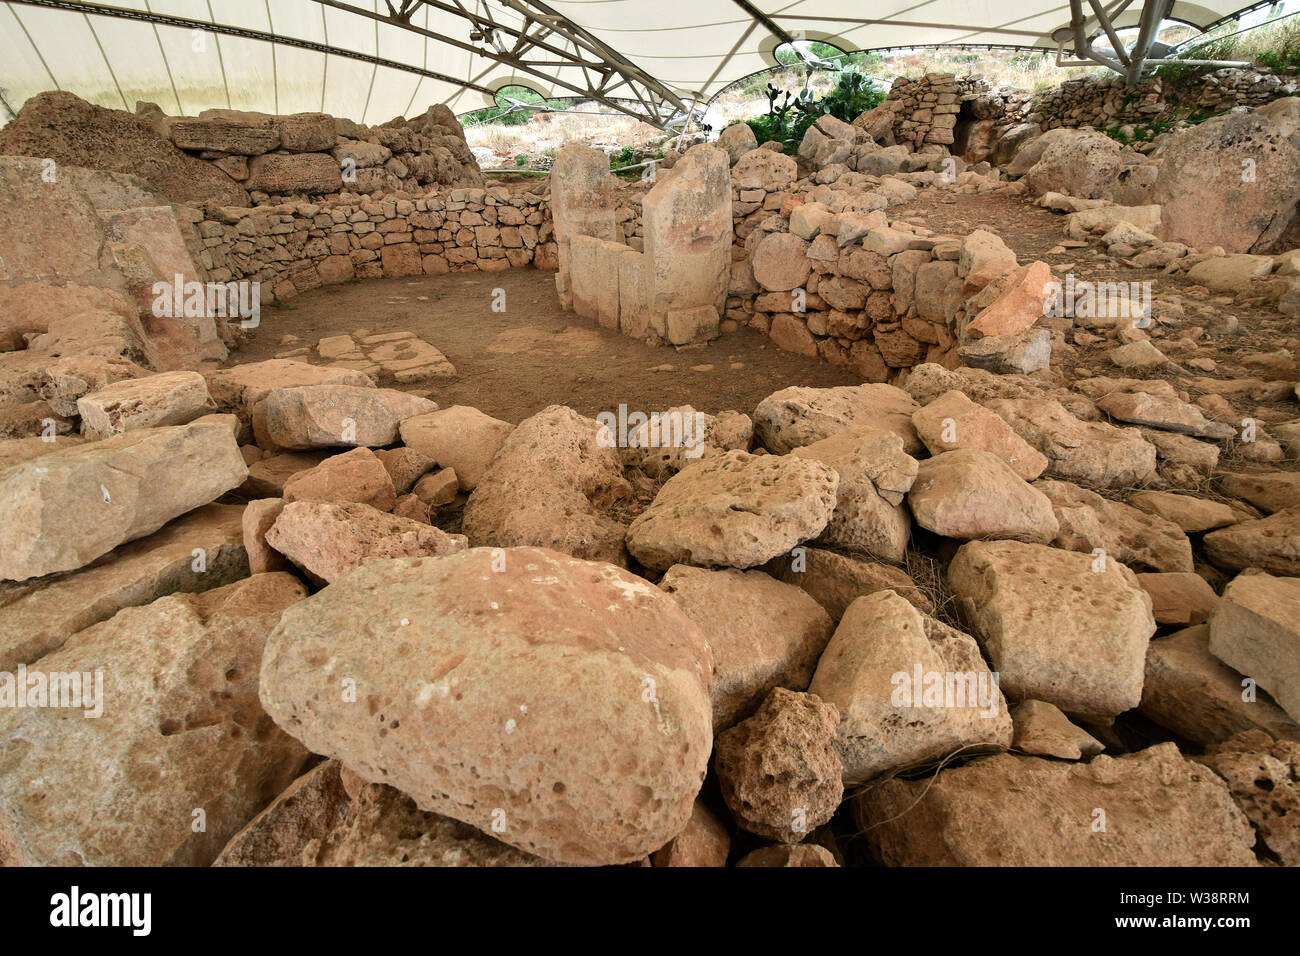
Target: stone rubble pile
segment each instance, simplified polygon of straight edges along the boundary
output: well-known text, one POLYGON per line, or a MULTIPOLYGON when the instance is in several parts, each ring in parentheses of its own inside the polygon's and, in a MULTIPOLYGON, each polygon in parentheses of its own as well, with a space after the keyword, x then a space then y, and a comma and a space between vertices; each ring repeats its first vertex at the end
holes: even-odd
POLYGON ((1300 75, 1236 68, 1198 71, 1172 79, 1151 74, 1130 89, 1123 77, 1109 74, 1073 78, 1034 93, 1011 87, 994 88, 982 75, 931 73, 914 78, 895 78, 885 101, 853 122, 883 145, 905 144, 919 150, 926 144, 941 144, 972 162, 991 160, 1001 164, 1008 160, 1013 142, 1031 133, 1036 134, 1055 129, 1114 129, 1126 135, 1141 152, 1157 150, 1160 139, 1142 141, 1137 128, 1161 124, 1187 127, 1189 117, 1198 120, 1234 111, 1255 109, 1282 98, 1294 96, 1300 86, 1300 75))
MULTIPOLYGON (((1 444, 0 490, 21 505, 7 524, 0 592, 0 662, 12 672, 103 672, 104 724, 52 709, 0 708, 0 855, 10 863, 572 865, 843 865, 868 856, 886 864, 1238 865, 1295 860, 1296 824, 1261 795, 1260 760, 1285 807, 1294 802, 1300 707, 1300 498, 1272 498, 1266 474, 1236 482, 1237 497, 1210 498, 1168 480, 1156 432, 1216 451, 1228 436, 1187 414, 1126 425, 1117 396, 1152 396, 1171 413, 1188 410, 1162 381, 1009 375, 922 363, 902 383, 778 390, 751 412, 704 417, 696 456, 614 447, 608 427, 560 405, 513 424, 376 385, 361 371, 272 360, 189 377, 166 372, 133 380, 133 414, 72 444, 21 438, 1 444), (166 786, 125 783, 165 765, 166 786), (1119 501, 1114 490, 1136 483, 1148 489, 1119 501), (206 813, 206 831, 190 829, 195 807, 206 813)), ((92 393, 85 407, 115 407, 92 393)))
MULTIPOLYGON (((419 196, 217 208, 174 206, 131 176, 69 167, 41 194, 39 159, 0 158, 0 329, 0 502, 0 864, 119 865, 757 866, 930 865, 1293 865, 1300 862, 1300 420, 1294 336, 1269 353, 1236 350, 1251 376, 1225 377, 1185 327, 1050 309, 1054 272, 987 229, 947 236, 889 211, 926 195, 1035 194, 1064 213, 1070 241, 1161 252, 1192 279, 1230 291, 1295 275, 1293 254, 1209 255, 1162 234, 1175 204, 1119 202, 1114 183, 1133 158, 1085 131, 1024 138, 1010 159, 1025 185, 949 154, 942 139, 962 93, 934 81, 906 94, 933 105, 927 129, 889 146, 870 124, 818 125, 795 158, 734 135, 686 151, 637 204, 581 146, 562 151, 547 197, 467 187, 419 196), (437 400, 436 383, 457 373, 438 349, 408 332, 329 335, 265 361, 212 368, 223 328, 147 314, 142 290, 165 275, 262 278, 287 295, 333 280, 545 263, 550 254, 564 304, 630 336, 694 347, 744 322, 786 347, 854 369, 861 384, 822 388, 778 384, 754 409, 668 409, 684 426, 674 437, 645 425, 626 436, 559 403, 515 423, 437 400), (61 216, 60 244, 24 240, 53 209, 61 216), (1106 374, 1079 360, 1106 349, 1106 374)), ((324 121, 292 116, 266 125, 213 116, 166 125, 178 148, 228 159, 323 155, 324 121)), ((1262 138, 1290 123, 1288 106, 1242 114, 1262 138)))
POLYGON ((260 205, 272 199, 350 192, 364 194, 407 192, 420 196, 430 186, 483 186, 482 176, 455 115, 443 104, 434 105, 424 114, 409 120, 399 117, 373 128, 322 113, 302 113, 282 116, 231 109, 207 109, 195 117, 168 117, 156 103, 138 103, 135 114, 94 106, 67 92, 48 92, 30 98, 0 133, 0 153, 50 158, 61 165, 86 166, 139 175, 172 202, 197 204, 211 201, 220 206, 260 205))

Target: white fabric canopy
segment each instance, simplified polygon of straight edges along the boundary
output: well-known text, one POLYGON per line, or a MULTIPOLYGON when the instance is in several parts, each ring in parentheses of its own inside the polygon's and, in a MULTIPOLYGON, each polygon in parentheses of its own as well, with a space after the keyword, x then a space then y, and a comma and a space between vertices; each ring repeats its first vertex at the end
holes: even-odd
MULTIPOLYGON (((554 0, 543 3, 489 0, 346 0, 117 0, 102 4, 55 0, 0 0, 0 97, 15 112, 28 97, 47 89, 66 89, 100 105, 133 110, 137 100, 156 101, 167 113, 192 115, 212 106, 280 113, 322 111, 371 124, 421 112, 436 102, 461 112, 492 104, 492 90, 517 83, 546 96, 602 95, 622 101, 639 98, 634 107, 702 104, 733 81, 776 64, 773 51, 788 38, 825 40, 849 52, 932 45, 1056 47, 1051 34, 1069 24, 1068 0, 554 0), (489 58, 482 51, 510 48, 520 28, 541 36, 549 48, 532 47, 516 64, 489 58), (411 13, 407 24, 392 21, 389 5, 411 13)), ((1249 6, 1240 0, 1177 1, 1169 17, 1204 29, 1249 6)), ((1142 4, 1137 0, 1116 25, 1136 25, 1142 4)))

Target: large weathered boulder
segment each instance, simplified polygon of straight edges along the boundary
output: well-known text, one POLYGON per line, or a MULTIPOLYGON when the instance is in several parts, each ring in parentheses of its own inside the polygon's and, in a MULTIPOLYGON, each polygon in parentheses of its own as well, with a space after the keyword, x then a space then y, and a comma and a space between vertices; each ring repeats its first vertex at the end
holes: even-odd
POLYGON ((765 447, 774 454, 785 454, 796 448, 851 429, 868 427, 893 431, 903 439, 905 452, 913 456, 923 449, 910 418, 920 408, 907 393, 893 386, 869 383, 856 386, 839 386, 827 388, 791 387, 773 393, 760 402, 753 415, 756 432, 765 447))
POLYGON ((1270 699, 1257 691, 1251 681, 1224 664, 1209 652, 1209 626, 1197 625, 1151 641, 1148 649, 1140 712, 1149 718, 1188 740, 1204 745, 1227 739, 1241 732, 1258 729, 1280 739, 1300 740, 1300 726, 1270 699))
POLYGON ((814 598, 799 588, 776 580, 761 571, 711 570, 676 564, 663 577, 658 586, 670 594, 690 619, 698 625, 711 648, 715 669, 712 691, 713 727, 715 734, 750 716, 772 689, 779 686, 795 691, 805 691, 833 629, 830 617, 814 598))
POLYGON ((76 397, 110 382, 143 374, 144 369, 171 369, 227 357, 216 317, 201 309, 200 315, 161 306, 171 298, 155 291, 159 282, 174 291, 178 274, 184 283, 206 278, 194 255, 200 241, 189 210, 172 206, 139 176, 53 163, 48 154, 0 157, 0 275, 8 284, 0 299, 6 318, 0 320, 0 338, 10 339, 10 347, 22 347, 21 332, 35 332, 22 352, 0 355, 0 398, 7 396, 23 371, 56 379, 40 388, 59 414, 74 414, 76 397), (94 374, 74 393, 58 379, 71 372, 84 376, 87 360, 100 366, 133 363, 141 368, 126 374, 94 374))
POLYGON ((1014 271, 1018 264, 1016 255, 998 235, 983 229, 977 229, 964 236, 959 249, 957 274, 963 279, 963 291, 968 295, 977 292, 996 280, 1014 271))
POLYGON ((1199 760, 1212 769, 1228 783, 1232 796, 1258 832, 1261 843, 1286 867, 1300 866, 1300 824, 1296 818, 1300 811, 1300 742, 1289 740, 1275 740, 1266 733, 1257 730, 1245 732, 1213 746, 1199 760))
POLYGON ((169 123, 170 140, 179 148, 195 152, 210 151, 246 156, 260 155, 280 146, 281 136, 275 129, 258 127, 235 122, 212 119, 188 119, 180 118, 169 123))
POLYGON ((1000 677, 1003 690, 1015 699, 1035 698, 1054 704, 1067 713, 1088 717, 1110 717, 1136 707, 1140 701, 1147 643, 1156 628, 1149 596, 1140 588, 1133 573, 1117 561, 1018 541, 970 542, 959 550, 949 566, 947 576, 964 620, 968 621, 1000 677))
POLYGON ((921 461, 916 480, 907 495, 908 506, 919 525, 941 536, 963 540, 1006 538, 1045 544, 1056 538, 1059 528, 1051 502, 1041 491, 1025 482, 1001 459, 992 453, 964 447, 921 461))
POLYGON ((903 440, 895 432, 867 428, 842 432, 793 450, 793 456, 822 462, 834 469, 838 476, 835 511, 817 540, 820 544, 898 564, 903 563, 910 533, 908 514, 902 503, 917 474, 918 463, 903 451, 903 440))
POLYGON ((86 394, 77 400, 77 409, 82 419, 83 431, 91 437, 101 438, 138 428, 185 424, 215 410, 204 379, 199 373, 191 371, 174 371, 136 379, 123 380, 86 394))
POLYGON ((472 491, 486 472, 506 438, 514 428, 510 423, 490 417, 477 409, 467 406, 451 406, 407 419, 401 426, 401 441, 443 466, 455 469, 461 490, 472 491))
POLYGON ((486 473, 479 479, 464 511, 462 529, 473 546, 513 547, 530 545, 550 548, 579 557, 622 565, 626 563, 624 544, 626 526, 612 515, 632 498, 632 488, 624 477, 617 448, 601 443, 599 423, 563 406, 551 406, 520 423, 502 443, 486 473))
POLYGON ((82 567, 121 544, 152 533, 174 518, 209 502, 240 484, 249 473, 228 424, 209 420, 177 426, 139 429, 96 442, 45 455, 0 472, 0 499, 5 502, 5 520, 0 523, 0 579, 17 580, 82 567))
MULTIPOLYGON (((1290 472, 1243 473, 1221 472, 1215 476, 1219 488, 1226 494, 1246 501, 1268 513, 1274 513, 1295 506, 1300 499, 1300 473, 1290 472)), ((1294 426, 1275 426, 1269 430, 1280 436, 1289 427, 1300 428, 1300 422, 1294 426)), ((1234 512, 1236 516, 1233 521, 1222 521, 1224 525, 1235 523, 1245 517, 1242 512, 1234 512)), ((1293 452, 1291 457, 1300 457, 1293 452)))
POLYGON ((1228 505, 1218 501, 1170 492, 1156 491, 1138 491, 1129 496, 1129 504, 1139 510, 1164 519, 1176 525, 1185 533, 1199 533, 1234 524, 1246 517, 1244 513, 1228 505))
POLYGON ((1055 400, 1030 398, 1000 399, 986 401, 984 406, 1002 417, 1021 438, 1044 455, 1048 461, 1046 475, 1097 488, 1122 487, 1139 484, 1156 470, 1156 448, 1135 429, 1122 429, 1102 422, 1082 421, 1055 400))
POLYGON ((219 410, 236 414, 242 424, 251 428, 254 409, 274 390, 288 387, 326 384, 373 388, 374 384, 364 373, 353 369, 320 366, 284 359, 272 359, 203 373, 211 396, 219 410))
POLYGON ((1160 573, 1137 573, 1138 582, 1152 599, 1153 613, 1158 624, 1184 627, 1204 622, 1217 606, 1218 598, 1209 584, 1202 576, 1193 572, 1164 572, 1160 573))
POLYGON ((396 491, 389 473, 377 456, 369 448, 357 448, 348 452, 327 458, 316 465, 297 472, 284 482, 281 494, 286 502, 311 501, 360 502, 382 511, 390 511, 395 503, 396 491))
POLYGON ((299 778, 230 840, 213 866, 426 866, 441 867, 550 866, 550 862, 525 854, 460 821, 420 810, 413 800, 389 786, 365 783, 335 760, 326 760, 299 778))
POLYGON ((343 185, 340 165, 330 155, 319 153, 281 154, 258 155, 249 161, 249 175, 244 184, 248 189, 273 194, 317 194, 341 191, 343 185))
POLYGON ((396 390, 328 384, 273 389, 255 410, 254 427, 264 427, 266 435, 275 446, 295 450, 342 446, 382 447, 397 441, 399 425, 408 419, 435 411, 438 405, 428 399, 396 390))
POLYGON ((666 479, 687 466, 702 459, 716 457, 729 450, 749 451, 753 440, 753 424, 749 416, 733 411, 721 411, 716 416, 700 412, 690 405, 671 407, 655 416, 628 435, 626 445, 619 450, 625 466, 638 469, 654 480, 666 479))
POLYGON ((944 393, 913 414, 912 421, 919 437, 933 456, 965 447, 992 453, 1006 464, 1022 479, 1031 481, 1040 476, 1047 466, 1047 459, 1017 435, 1002 418, 972 401, 961 391, 954 389, 944 393))
POLYGON ((815 547, 799 546, 789 554, 774 559, 763 567, 765 571, 780 580, 800 587, 820 603, 830 615, 833 622, 838 622, 849 606, 859 597, 885 590, 895 591, 924 613, 933 613, 934 605, 929 595, 922 589, 901 569, 886 564, 874 562, 815 547))
POLYGON ((717 140, 717 145, 727 152, 731 166, 735 166, 738 160, 747 153, 757 148, 757 139, 751 127, 743 122, 736 122, 723 129, 717 140))
POLYGON ((267 544, 299 566, 317 583, 329 583, 365 564, 388 558, 454 554, 465 549, 468 543, 463 535, 451 535, 427 524, 379 511, 369 505, 357 502, 295 501, 285 505, 265 535, 267 544))
POLYGON ((1010 162, 1030 142, 1044 134, 1038 123, 1018 123, 1004 130, 997 142, 991 161, 995 166, 1002 166, 1010 162))
POLYGON ((786 843, 797 843, 833 816, 843 797, 842 766, 834 745, 839 716, 837 708, 813 694, 799 693, 777 686, 754 715, 718 736, 713 763, 724 800, 740 827, 764 837, 786 843))
POLYGON ((1300 129, 1300 113, 1292 99, 1284 98, 1250 113, 1232 112, 1214 117, 1176 136, 1163 155, 1150 201, 1163 205, 1160 237, 1202 249, 1219 246, 1231 253, 1273 253, 1300 245, 1300 216, 1296 215, 1300 196, 1300 148, 1295 135, 1300 129))
POLYGON ((421 809, 460 819, 519 849, 561 862, 603 864, 632 862, 661 847, 687 825, 711 750, 710 653, 702 634, 666 593, 618 568, 536 548, 474 549, 445 558, 400 558, 366 565, 285 613, 269 641, 262 669, 261 698, 277 723, 318 753, 336 757, 366 780, 395 787, 413 798, 421 809))
POLYGON ((1221 567, 1233 570, 1242 570, 1254 567, 1279 575, 1300 576, 1300 506, 1295 506, 1261 519, 1245 521, 1208 533, 1204 539, 1205 550, 1212 562, 1221 567))
POLYGON ((1233 436, 1236 432, 1229 426, 1217 425, 1208 421, 1197 407, 1176 399, 1154 395, 1143 391, 1117 391, 1104 396, 1097 401, 1098 408, 1118 421, 1190 435, 1220 438, 1233 436))
POLYGON ((1004 171, 1010 177, 1022 177, 1037 163, 1049 146, 1070 138, 1078 131, 1063 127, 1059 127, 1047 131, 1038 136, 1029 138, 1016 152, 1004 171))
POLYGON ((997 295, 985 304, 983 296, 971 301, 983 306, 963 330, 963 338, 976 339, 988 337, 1016 336, 1026 332, 1043 316, 1051 295, 1052 272, 1049 266, 1040 260, 1016 269, 1006 277, 989 286, 987 295, 997 295))
POLYGON ((746 153, 737 160, 731 173, 733 186, 740 189, 764 189, 770 192, 779 191, 793 184, 796 180, 798 175, 796 159, 792 156, 783 155, 779 150, 774 151, 764 148, 759 148, 746 153))
POLYGON ((1048 498, 1059 523, 1059 533, 1052 543, 1069 550, 1095 554, 1098 548, 1133 570, 1159 572, 1191 572, 1194 566, 1191 542, 1177 525, 1161 517, 1143 512, 1125 503, 1111 500, 1067 482, 1043 479, 1032 486, 1048 498))
POLYGON ((198 592, 226 585, 249 574, 249 565, 242 539, 240 506, 209 504, 177 519, 151 535, 119 547, 78 571, 0 585, 0 672, 12 672, 20 664, 28 664, 59 648, 71 635, 109 618, 124 608, 146 604, 176 592, 198 592))
POLYGON ((1080 198, 1109 198, 1115 186, 1122 164, 1122 151, 1118 142, 1105 134, 1094 130, 1077 130, 1070 136, 1063 137, 1047 146, 1034 166, 1027 171, 1024 180, 1031 195, 1040 196, 1049 191, 1053 191, 1080 198))
POLYGON ((949 768, 929 781, 889 780, 863 791, 853 810, 878 860, 889 866, 1253 866, 1255 834, 1244 814, 1236 806, 1225 783, 1209 769, 1182 757, 1174 743, 1166 743, 1118 758, 1101 755, 1087 764, 1005 754, 978 760, 960 768, 949 768))
POLYGON ((790 456, 758 456, 731 450, 724 455, 690 466, 667 481, 649 507, 631 523, 627 531, 627 550, 646 567, 662 571, 675 564, 744 568, 755 567, 822 532, 834 511, 838 481, 836 471, 822 463, 790 456))
MULTIPOLYGON (((257 698, 257 681, 267 637, 283 610, 306 596, 302 584, 288 574, 266 574, 202 593, 163 597, 146 606, 126 609, 83 632, 29 670, 26 706, 0 708, 0 864, 55 866, 207 866, 229 840, 268 800, 292 781, 309 755, 297 741, 272 725, 257 698), (77 679, 82 698, 71 707, 33 704, 33 670, 68 691, 67 677, 77 679)), ((15 692, 10 681, 0 694, 15 692)))
POLYGON ((339 140, 336 121, 332 116, 319 112, 305 112, 277 117, 275 124, 279 134, 280 144, 284 149, 293 152, 323 152, 332 150, 339 140))
POLYGON ((1209 621, 1209 649, 1215 656, 1265 689, 1292 718, 1300 721, 1300 578, 1278 577, 1262 573, 1245 573, 1234 578, 1224 590, 1221 601, 1209 621))
POLYGON ((893 591, 881 591, 855 600, 842 618, 815 671, 809 691, 838 707, 840 718, 836 747, 844 765, 844 785, 853 787, 890 770, 900 770, 943 759, 953 753, 1003 749, 1011 744, 1012 724, 995 675, 990 672, 974 639, 924 614, 893 591))

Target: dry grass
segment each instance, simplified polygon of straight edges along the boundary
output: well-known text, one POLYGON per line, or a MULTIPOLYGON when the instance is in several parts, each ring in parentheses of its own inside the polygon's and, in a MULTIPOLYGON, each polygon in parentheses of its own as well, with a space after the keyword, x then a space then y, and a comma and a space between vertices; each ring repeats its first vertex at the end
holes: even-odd
POLYGON ((926 595, 934 609, 931 616, 943 623, 958 630, 965 630, 959 616, 956 597, 948 586, 943 567, 938 560, 915 548, 909 548, 906 554, 903 569, 912 579, 917 589, 926 595))
POLYGON ((514 125, 487 123, 468 126, 465 130, 467 142, 472 147, 485 147, 492 150, 498 162, 482 164, 485 168, 514 168, 516 156, 527 156, 530 164, 566 144, 575 142, 616 151, 624 146, 644 147, 664 138, 664 134, 649 125, 591 102, 575 105, 573 113, 536 113, 525 123, 514 125))

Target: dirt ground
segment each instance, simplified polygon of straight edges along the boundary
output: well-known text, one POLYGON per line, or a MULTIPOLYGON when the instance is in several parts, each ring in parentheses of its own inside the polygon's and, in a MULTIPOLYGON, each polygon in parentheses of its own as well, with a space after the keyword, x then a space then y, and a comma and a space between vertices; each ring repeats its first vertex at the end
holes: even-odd
POLYGON ((565 404, 590 417, 625 403, 629 410, 656 411, 687 403, 708 414, 732 408, 749 414, 761 399, 777 389, 795 385, 820 386, 859 384, 852 372, 779 349, 761 333, 747 328, 729 333, 701 348, 652 347, 600 327, 595 322, 561 310, 550 271, 527 269, 490 273, 468 272, 407 279, 385 279, 324 287, 293 298, 285 308, 264 308, 260 325, 231 357, 229 365, 260 361, 321 338, 365 329, 373 333, 410 330, 442 351, 457 368, 457 378, 427 385, 427 394, 442 407, 458 404, 472 405, 493 416, 516 423, 552 404, 565 404), (492 311, 497 288, 505 291, 505 312, 492 311), (299 337, 300 343, 280 344, 287 333, 299 337))

